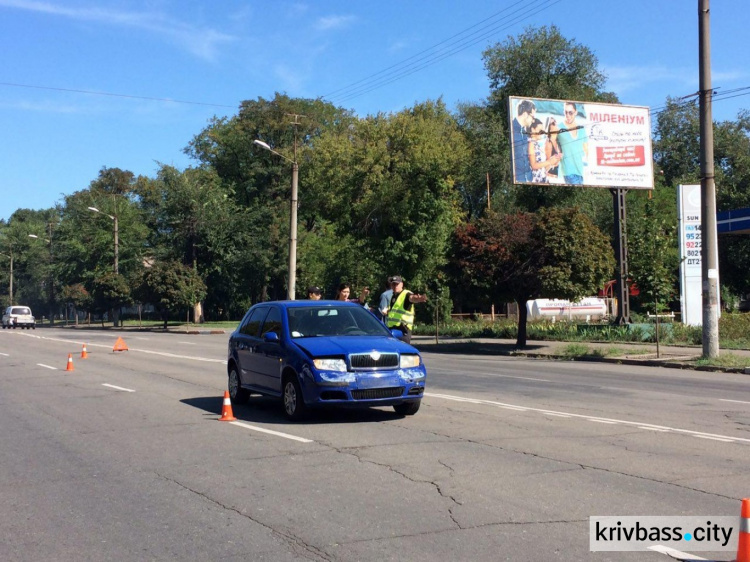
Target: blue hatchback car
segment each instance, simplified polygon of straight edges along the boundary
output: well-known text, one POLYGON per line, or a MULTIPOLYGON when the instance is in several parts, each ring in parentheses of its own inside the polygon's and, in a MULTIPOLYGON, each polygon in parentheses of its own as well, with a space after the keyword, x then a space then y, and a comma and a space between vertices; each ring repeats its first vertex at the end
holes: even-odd
POLYGON ((335 301, 303 301, 266 302, 251 307, 230 337, 228 347, 228 387, 231 399, 236 404, 246 403, 252 393, 281 397, 286 418, 298 420, 309 407, 327 405, 372 407, 377 406, 392 406, 399 415, 413 415, 418 411, 425 388, 426 371, 419 351, 396 338, 401 332, 390 331, 366 309, 354 303, 335 301))

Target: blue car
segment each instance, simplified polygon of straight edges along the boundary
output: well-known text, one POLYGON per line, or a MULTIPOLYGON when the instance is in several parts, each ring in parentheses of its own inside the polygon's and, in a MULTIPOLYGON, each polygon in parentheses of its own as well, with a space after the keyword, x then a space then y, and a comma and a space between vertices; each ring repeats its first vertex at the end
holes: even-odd
POLYGON ((426 370, 419 352, 413 347, 399 340, 400 331, 390 331, 370 312, 358 304, 339 301, 279 301, 258 304, 250 308, 237 328, 230 336, 228 347, 228 387, 231 399, 236 404, 245 404, 253 393, 282 398, 285 416, 293 420, 301 419, 310 407, 327 405, 368 407, 377 406, 392 406, 399 415, 412 415, 418 412, 425 387, 426 370))

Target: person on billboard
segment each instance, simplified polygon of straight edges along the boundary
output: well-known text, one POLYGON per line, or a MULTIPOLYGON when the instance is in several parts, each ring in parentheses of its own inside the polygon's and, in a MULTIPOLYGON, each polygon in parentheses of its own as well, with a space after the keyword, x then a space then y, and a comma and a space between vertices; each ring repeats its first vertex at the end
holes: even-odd
POLYGON ((545 130, 542 122, 538 119, 534 119, 529 129, 528 156, 529 162, 532 172, 532 183, 549 183, 548 178, 548 169, 558 166, 560 159, 560 155, 552 156, 552 144, 545 130))
POLYGON ((533 180, 528 158, 526 156, 526 149, 528 138, 527 132, 530 126, 533 121, 536 110, 535 104, 529 100, 522 100, 517 104, 516 116, 512 122, 513 163, 514 167, 514 178, 516 183, 529 183, 533 180))
POLYGON ((563 125, 557 134, 557 140, 562 152, 561 166, 565 184, 578 185, 583 185, 583 171, 588 159, 588 137, 584 127, 577 122, 578 109, 576 103, 566 102, 564 106, 564 118, 563 125))
MULTIPOLYGON (((559 130, 556 119, 552 116, 546 118, 545 126, 545 130, 549 139, 550 143, 549 145, 551 149, 548 159, 549 157, 563 154, 559 146, 557 138, 557 134, 559 130)), ((558 181, 559 169, 559 165, 550 168, 547 173, 548 180, 552 183, 556 183, 558 181)), ((563 180, 560 178, 559 183, 563 180)))

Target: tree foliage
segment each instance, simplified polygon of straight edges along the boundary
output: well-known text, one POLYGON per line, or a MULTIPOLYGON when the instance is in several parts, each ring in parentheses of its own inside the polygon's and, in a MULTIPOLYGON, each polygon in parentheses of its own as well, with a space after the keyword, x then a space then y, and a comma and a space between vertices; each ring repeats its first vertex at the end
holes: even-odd
POLYGON ((492 213, 477 221, 460 227, 457 232, 455 258, 458 269, 464 272, 464 280, 489 297, 507 301, 512 299, 519 305, 519 320, 517 346, 521 348, 526 346, 526 302, 536 298, 560 298, 577 300, 596 291, 610 278, 614 265, 614 258, 608 237, 601 233, 589 218, 577 209, 545 209, 536 214, 522 212, 510 215, 492 213))
POLYGON ((205 297, 207 288, 195 270, 177 261, 158 261, 143 270, 135 296, 140 302, 153 304, 161 313, 166 329, 169 312, 188 308, 205 297))

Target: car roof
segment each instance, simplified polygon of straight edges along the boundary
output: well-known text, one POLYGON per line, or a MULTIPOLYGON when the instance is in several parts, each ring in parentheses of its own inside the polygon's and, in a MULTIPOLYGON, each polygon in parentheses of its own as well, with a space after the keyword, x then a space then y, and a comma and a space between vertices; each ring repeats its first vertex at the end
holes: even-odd
POLYGON ((363 308, 361 304, 344 301, 328 300, 295 300, 293 301, 287 300, 281 301, 270 301, 259 303, 253 306, 270 305, 277 305, 286 308, 298 308, 302 307, 311 308, 330 308, 336 306, 363 308))

